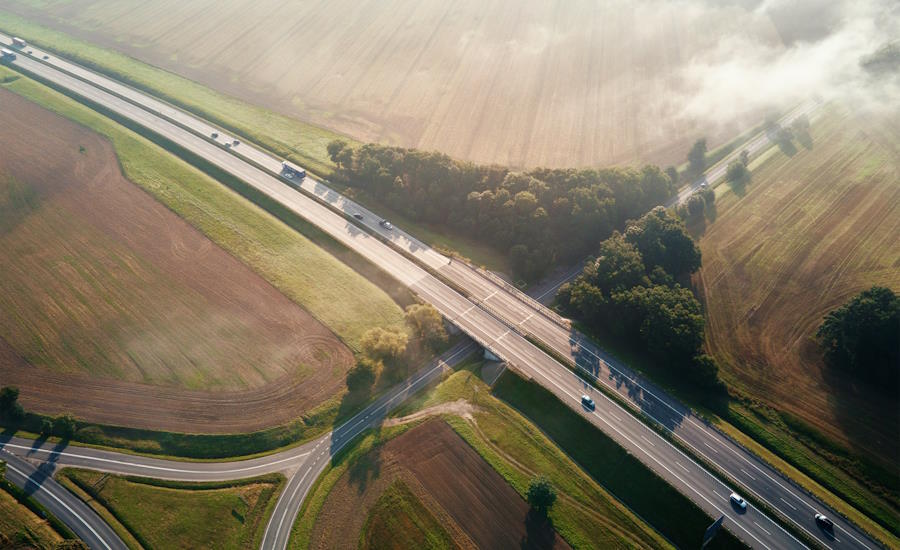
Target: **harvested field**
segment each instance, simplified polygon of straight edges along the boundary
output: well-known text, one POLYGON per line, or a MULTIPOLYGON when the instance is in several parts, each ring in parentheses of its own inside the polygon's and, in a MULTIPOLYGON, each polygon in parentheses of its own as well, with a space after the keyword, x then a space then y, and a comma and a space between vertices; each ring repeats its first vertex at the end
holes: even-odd
POLYGON ((792 158, 778 151, 753 170, 752 180, 743 196, 727 191, 716 204, 717 217, 700 240, 704 263, 697 280, 708 314, 707 345, 723 366, 723 376, 750 396, 797 417, 845 446, 878 458, 889 468, 896 468, 900 439, 896 404, 871 389, 825 367, 813 337, 825 314, 875 283, 900 292, 900 118, 893 116, 864 117, 831 110, 812 126, 810 148, 800 145, 792 158))
POLYGON ((568 548, 567 544, 551 529, 527 529, 528 505, 508 483, 442 420, 432 420, 414 428, 365 455, 340 478, 330 492, 317 518, 310 544, 311 548, 340 548, 355 547, 370 512, 384 493, 399 479, 438 521, 457 546, 469 548, 509 548, 521 546, 527 548, 568 548))
POLYGON ((121 175, 114 151, 104 138, 5 90, 0 90, 0 139, 5 153, 0 160, 0 287, 0 379, 20 387, 24 406, 46 412, 68 411, 92 421, 183 431, 232 430, 261 422, 245 416, 247 408, 266 396, 282 396, 277 406, 293 405, 292 417, 325 401, 343 388, 343 375, 353 362, 352 354, 331 332, 274 287, 121 175))
MULTIPOLYGON (((639 3, 574 1, 498 0, 487 3, 396 0, 285 3, 278 0, 195 1, 157 0, 141 3, 101 0, 72 3, 35 0, 8 0, 4 10, 165 69, 242 100, 363 140, 438 150, 463 159, 516 166, 572 166, 648 161, 667 163, 682 160, 690 143, 704 133, 712 146, 727 141, 741 121, 735 119, 732 126, 702 123, 683 111, 696 85, 683 71, 700 52, 714 49, 722 36, 744 36, 777 49, 783 43, 772 21, 738 5, 689 7, 647 0, 639 3)), ((737 113, 755 121, 759 113, 737 113)))

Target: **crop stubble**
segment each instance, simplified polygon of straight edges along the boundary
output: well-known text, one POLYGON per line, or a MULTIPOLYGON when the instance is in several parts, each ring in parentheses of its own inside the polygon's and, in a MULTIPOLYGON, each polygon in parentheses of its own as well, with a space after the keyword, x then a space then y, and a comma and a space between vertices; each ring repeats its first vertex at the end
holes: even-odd
POLYGON ((779 153, 754 172, 745 197, 727 195, 717 204, 718 216, 702 238, 703 267, 698 278, 708 313, 707 341, 713 353, 724 362, 725 375, 775 407, 790 412, 838 440, 866 450, 890 463, 898 451, 896 405, 875 391, 825 367, 813 337, 825 314, 875 283, 900 291, 900 165, 898 117, 857 117, 831 112, 813 127, 812 151, 801 149, 792 159, 779 153))
POLYGON ((781 42, 773 25, 735 6, 708 6, 701 12, 650 0, 636 3, 575 1, 511 0, 455 2, 396 0, 282 2, 278 0, 193 1, 159 0, 137 3, 114 0, 48 4, 29 0, 10 0, 5 9, 156 65, 247 101, 364 140, 439 150, 457 158, 516 166, 576 166, 646 161, 669 163, 681 160, 690 142, 705 133, 713 146, 729 139, 739 123, 757 118, 756 112, 730 126, 709 125, 683 115, 681 101, 691 94, 679 72, 698 52, 714 48, 720 35, 749 35, 777 48, 781 42))

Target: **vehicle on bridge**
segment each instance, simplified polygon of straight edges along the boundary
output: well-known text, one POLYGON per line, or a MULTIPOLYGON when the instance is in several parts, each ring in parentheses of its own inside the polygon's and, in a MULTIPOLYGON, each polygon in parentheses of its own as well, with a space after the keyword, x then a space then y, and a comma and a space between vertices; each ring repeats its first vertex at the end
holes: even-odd
POLYGON ((379 223, 380 226, 389 231, 393 229, 393 225, 388 220, 384 219, 382 219, 379 223))
POLYGON ((12 38, 13 46, 19 48, 23 48, 27 45, 26 41, 18 37, 14 37, 12 38))
POLYGON ((595 404, 594 400, 587 395, 582 395, 581 400, 582 405, 586 408, 591 411, 595 410, 595 404))
POLYGON ((824 530, 828 532, 832 531, 834 527, 833 521, 826 516, 820 513, 816 513, 815 518, 817 525, 824 530))
POLYGON ((745 499, 733 491, 730 496, 730 502, 735 506, 742 511, 746 511, 747 507, 747 503, 745 499))
POLYGON ((0 51, 0 60, 5 61, 11 61, 16 59, 16 55, 13 51, 3 47, 0 51))
POLYGON ((300 180, 306 178, 306 171, 303 169, 298 167, 287 161, 283 161, 282 166, 281 173, 285 178, 293 180, 295 179, 300 180))

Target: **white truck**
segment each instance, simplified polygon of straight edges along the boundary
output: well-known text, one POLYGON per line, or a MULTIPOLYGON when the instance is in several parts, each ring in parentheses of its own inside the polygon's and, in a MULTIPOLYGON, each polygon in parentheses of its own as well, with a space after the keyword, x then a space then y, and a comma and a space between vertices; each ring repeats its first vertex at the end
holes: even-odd
POLYGON ((16 54, 11 50, 3 47, 0 51, 0 58, 3 61, 11 61, 16 59, 16 54))
POLYGON ((27 45, 26 41, 18 37, 14 37, 12 38, 13 46, 19 48, 23 48, 27 45))
POLYGON ((286 178, 290 180, 301 180, 306 177, 306 171, 292 164, 287 161, 282 161, 282 167, 281 174, 286 178))

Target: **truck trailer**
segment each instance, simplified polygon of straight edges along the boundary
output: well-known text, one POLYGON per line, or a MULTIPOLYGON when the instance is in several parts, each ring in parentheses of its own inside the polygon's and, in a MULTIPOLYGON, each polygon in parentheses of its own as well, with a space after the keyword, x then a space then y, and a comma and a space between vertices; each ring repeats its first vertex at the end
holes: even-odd
POLYGON ((11 61, 16 59, 16 55, 13 51, 3 47, 0 51, 0 58, 4 61, 11 61))
POLYGON ((26 41, 18 37, 14 37, 12 38, 13 46, 19 48, 23 48, 27 45, 26 41))
POLYGON ((285 178, 293 180, 295 179, 299 180, 305 178, 306 174, 305 170, 294 165, 286 161, 283 160, 281 173, 285 178))

